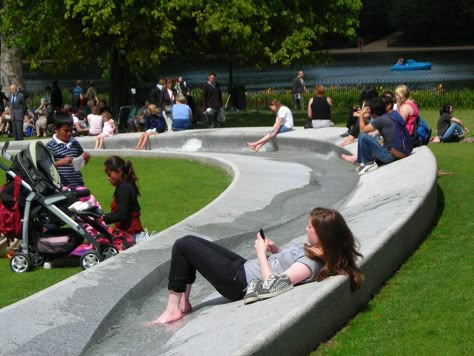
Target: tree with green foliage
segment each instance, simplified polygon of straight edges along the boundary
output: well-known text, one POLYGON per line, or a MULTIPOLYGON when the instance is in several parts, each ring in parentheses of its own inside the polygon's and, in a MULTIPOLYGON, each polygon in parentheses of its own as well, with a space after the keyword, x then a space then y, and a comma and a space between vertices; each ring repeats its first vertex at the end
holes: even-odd
POLYGON ((263 65, 268 64, 282 64, 287 65, 315 59, 315 54, 326 35, 334 34, 355 38, 358 24, 358 14, 362 6, 360 0, 338 0, 316 1, 312 0, 288 1, 279 0, 270 2, 249 0, 222 1, 184 0, 152 0, 145 2, 141 0, 25 0, 21 1, 5 0, 4 6, 0 11, 0 32, 8 39, 7 46, 18 45, 32 68, 61 70, 76 65, 100 67, 111 82, 111 104, 114 109, 128 100, 130 75, 143 73, 159 64, 165 56, 186 58, 190 61, 197 56, 216 55, 229 62, 263 65))

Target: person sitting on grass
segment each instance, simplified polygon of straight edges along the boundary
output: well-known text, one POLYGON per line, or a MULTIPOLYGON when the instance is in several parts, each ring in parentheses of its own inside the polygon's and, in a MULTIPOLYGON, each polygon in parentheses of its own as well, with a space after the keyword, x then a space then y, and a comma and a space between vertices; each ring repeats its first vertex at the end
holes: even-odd
POLYGON ((163 133, 167 127, 166 122, 164 118, 161 114, 160 109, 154 104, 150 104, 148 107, 148 113, 145 119, 145 132, 141 134, 138 142, 134 150, 143 150, 149 139, 150 135, 156 135, 159 133, 163 133))
POLYGON ((464 138, 464 137, 469 131, 464 125, 461 120, 453 116, 452 114, 454 110, 453 106, 450 104, 446 104, 441 108, 437 126, 438 130, 438 138, 434 138, 432 142, 458 142, 464 138))
POLYGON ((104 163, 105 172, 111 185, 115 187, 113 198, 111 204, 111 212, 103 216, 103 219, 106 224, 114 224, 115 227, 126 232, 135 238, 138 235, 144 230, 140 221, 141 209, 138 200, 140 193, 137 183, 138 178, 133 168, 132 162, 124 159, 118 156, 109 156, 104 163))
MULTIPOLYGON (((397 134, 396 130, 403 130, 405 133, 404 137, 409 138, 408 133, 404 125, 404 120, 398 112, 392 110, 393 106, 393 98, 386 96, 384 98, 378 97, 374 98, 370 101, 368 106, 362 109, 359 121, 360 131, 357 156, 352 156, 341 153, 341 158, 352 164, 358 164, 356 171, 360 176, 378 168, 378 164, 388 164, 411 153, 412 146, 403 151, 400 147, 397 141, 397 134), (372 137, 368 133, 378 130, 383 139, 383 147, 376 138, 372 137), (363 117, 370 113, 374 119, 371 123, 367 124, 363 117)), ((408 146, 411 142, 402 142, 408 146)))
POLYGON ((293 116, 291 110, 287 107, 281 104, 281 102, 275 99, 270 103, 270 109, 276 114, 276 118, 272 130, 263 137, 257 141, 253 142, 248 142, 247 145, 249 148, 257 152, 271 139, 276 137, 278 133, 284 133, 293 130, 293 116))
POLYGON ((165 311, 155 320, 148 325, 169 323, 181 319, 185 313, 191 312, 192 308, 189 300, 192 286, 196 278, 196 271, 200 272, 224 297, 234 301, 242 299, 247 304, 276 296, 290 289, 297 284, 323 280, 330 276, 345 275, 349 277, 353 291, 363 283, 364 275, 356 264, 356 259, 363 256, 357 251, 357 244, 342 215, 336 209, 316 208, 311 212, 306 229, 306 243, 292 244, 284 249, 279 248, 273 241, 257 233, 255 243, 257 259, 248 260, 217 244, 199 237, 188 235, 176 240, 172 248, 168 287, 169 293, 168 301, 165 311), (272 253, 268 258, 266 252, 272 253))

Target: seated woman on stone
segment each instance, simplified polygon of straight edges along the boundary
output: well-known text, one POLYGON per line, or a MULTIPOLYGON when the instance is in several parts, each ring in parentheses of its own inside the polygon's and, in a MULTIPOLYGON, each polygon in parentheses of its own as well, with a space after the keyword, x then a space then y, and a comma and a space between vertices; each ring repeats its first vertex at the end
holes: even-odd
POLYGON ((186 99, 184 95, 178 94, 176 97, 176 104, 172 108, 172 130, 177 131, 185 130, 191 128, 192 124, 192 112, 190 107, 186 103, 186 99))
POLYGON ((439 141, 446 142, 458 142, 470 131, 463 125, 462 121, 452 115, 454 110, 452 104, 446 104, 441 108, 437 126, 438 130, 438 139, 433 139, 433 142, 439 141))
POLYGON ((161 114, 160 109, 154 104, 150 104, 148 107, 148 114, 145 119, 145 132, 141 134, 138 142, 134 150, 142 150, 145 146, 149 139, 150 135, 156 135, 159 133, 163 133, 167 127, 166 122, 164 118, 161 114))
POLYGON ((281 102, 275 99, 270 103, 270 108, 276 115, 275 122, 271 131, 260 139, 254 142, 248 142, 247 145, 248 147, 256 152, 260 150, 262 146, 266 144, 270 139, 275 138, 278 133, 282 133, 287 132, 293 130, 293 116, 291 110, 287 107, 281 104, 281 102))
POLYGON ((325 96, 325 90, 324 86, 320 85, 316 85, 314 89, 315 96, 309 100, 307 114, 308 112, 308 122, 305 128, 318 128, 331 127, 335 124, 331 121, 332 103, 331 98, 325 96))
POLYGON ((345 275, 349 277, 352 290, 359 288, 365 277, 355 262, 361 255, 357 250, 355 239, 341 214, 335 210, 323 208, 315 208, 311 213, 306 227, 307 243, 295 243, 284 249, 279 248, 273 241, 257 233, 255 244, 257 259, 248 260, 225 248, 205 239, 189 235, 175 241, 172 251, 168 288, 169 296, 166 310, 150 324, 169 323, 182 318, 184 313, 190 312, 192 308, 189 299, 192 285, 196 278, 197 271, 213 285, 220 294, 233 301, 243 299, 246 304, 273 297, 291 289, 294 285, 314 281, 321 281, 330 276, 345 275), (266 252, 272 253, 268 258, 266 252))

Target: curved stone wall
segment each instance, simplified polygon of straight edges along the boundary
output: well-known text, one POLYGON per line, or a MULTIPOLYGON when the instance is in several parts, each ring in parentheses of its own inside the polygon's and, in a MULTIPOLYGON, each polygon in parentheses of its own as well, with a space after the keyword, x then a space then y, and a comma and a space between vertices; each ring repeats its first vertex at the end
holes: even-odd
MULTIPOLYGON (((151 151, 140 152, 122 149, 134 147, 138 134, 119 135, 106 140, 107 151, 91 152, 95 155, 121 154, 126 155, 186 157, 221 166, 233 176, 233 182, 219 198, 200 211, 161 233, 154 239, 136 246, 90 270, 85 271, 20 302, 0 310, 0 325, 4 333, 0 343, 1 354, 126 354, 154 355, 159 354, 200 355, 296 354, 308 352, 316 344, 339 329, 382 285, 422 240, 430 228, 436 212, 436 162, 428 147, 419 148, 411 156, 358 178, 352 167, 338 158, 343 150, 337 145, 342 129, 298 130, 280 135, 257 155, 245 147, 245 142, 262 136, 269 129, 255 128, 204 130, 164 134, 151 138, 151 151), (300 286, 276 298, 246 306, 241 302, 230 303, 223 300, 202 281, 197 282, 194 312, 170 326, 146 328, 145 321, 156 317, 163 308, 163 299, 166 295, 166 280, 171 246, 175 239, 189 233, 201 235, 237 250, 245 256, 252 257, 253 243, 248 243, 260 226, 280 244, 304 238, 304 227, 309 209, 318 205, 333 206, 341 211, 361 245, 361 251, 364 256, 361 265, 366 275, 366 284, 359 290, 351 294, 347 277, 332 277, 322 282, 300 286)), ((79 138, 85 148, 93 148, 94 138, 79 138)), ((13 143, 11 149, 21 149, 25 143, 13 143)))

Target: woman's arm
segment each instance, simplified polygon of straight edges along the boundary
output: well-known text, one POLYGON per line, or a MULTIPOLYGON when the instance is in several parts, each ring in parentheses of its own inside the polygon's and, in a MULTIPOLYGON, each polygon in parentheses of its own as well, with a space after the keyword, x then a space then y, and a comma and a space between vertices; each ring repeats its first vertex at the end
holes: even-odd
POLYGON ((403 121, 407 121, 408 117, 413 113, 413 109, 410 105, 406 104, 402 104, 400 107, 399 112, 402 117, 405 120, 403 121))
POLYGON ((453 117, 451 118, 451 122, 454 122, 458 124, 464 129, 465 127, 462 122, 462 121, 457 118, 453 117))
POLYGON ((308 107, 307 111, 308 119, 312 119, 312 108, 313 98, 311 98, 308 103, 308 107))
POLYGON ((303 263, 299 262, 295 262, 285 271, 285 275, 286 273, 290 279, 292 284, 295 285, 312 276, 312 272, 310 268, 306 265, 303 263))
POLYGON ((282 124, 283 118, 279 117, 277 117, 273 126, 272 132, 270 136, 273 137, 275 137, 277 135, 280 128, 282 124))
POLYGON ((266 282, 267 277, 272 274, 271 268, 268 262, 267 255, 266 257, 266 252, 268 248, 268 243, 265 238, 265 240, 261 238, 260 234, 258 234, 256 239, 255 246, 257 254, 257 258, 259 263, 262 280, 266 282))
POLYGON ((330 112, 333 112, 333 108, 332 99, 329 97, 327 97, 327 104, 328 102, 330 109, 329 107, 330 112))

